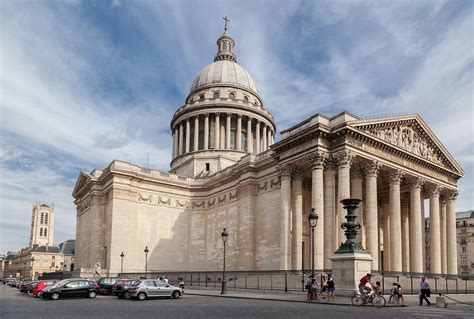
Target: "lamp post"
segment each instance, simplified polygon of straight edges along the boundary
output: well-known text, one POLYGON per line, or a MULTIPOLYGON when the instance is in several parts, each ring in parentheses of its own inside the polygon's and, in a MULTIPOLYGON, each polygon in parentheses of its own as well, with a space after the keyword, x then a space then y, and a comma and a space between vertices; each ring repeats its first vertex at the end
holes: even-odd
POLYGON ((311 259, 312 275, 313 280, 315 275, 314 270, 314 252, 315 248, 314 237, 314 229, 317 225, 317 224, 319 217, 314 208, 313 209, 312 207, 311 212, 308 217, 309 222, 311 229, 311 239, 312 247, 311 259))
POLYGON ((121 258, 121 269, 120 276, 124 275, 123 274, 123 261, 125 254, 124 256, 124 252, 121 252, 120 256, 121 258))
POLYGON ((30 260, 31 260, 31 278, 32 280, 36 279, 34 277, 34 264, 35 258, 32 256, 30 260))
POLYGON ((226 252, 225 247, 226 249, 226 242, 228 237, 228 233, 226 230, 226 228, 224 228, 221 234, 222 239, 224 248, 223 265, 223 272, 222 287, 221 294, 225 294, 227 293, 226 288, 225 269, 225 260, 226 252))
POLYGON ((147 257, 149 250, 147 246, 146 246, 144 251, 145 253, 145 279, 147 279, 147 257))

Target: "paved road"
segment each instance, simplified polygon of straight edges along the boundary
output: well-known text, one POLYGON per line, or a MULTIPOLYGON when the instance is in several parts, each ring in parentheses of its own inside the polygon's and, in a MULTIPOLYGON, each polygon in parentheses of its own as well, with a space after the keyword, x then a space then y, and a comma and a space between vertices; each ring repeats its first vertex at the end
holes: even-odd
POLYGON ((69 319, 80 318, 193 318, 289 318, 366 318, 446 318, 463 319, 472 318, 473 306, 458 306, 452 309, 443 309, 432 307, 415 307, 375 309, 369 306, 365 307, 359 307, 331 305, 324 305, 309 303, 294 303, 288 302, 197 296, 186 295, 179 300, 167 299, 146 300, 142 302, 127 300, 119 300, 111 296, 99 296, 95 299, 73 299, 53 301, 46 301, 31 297, 21 293, 16 289, 0 285, 0 318, 65 318, 69 319))

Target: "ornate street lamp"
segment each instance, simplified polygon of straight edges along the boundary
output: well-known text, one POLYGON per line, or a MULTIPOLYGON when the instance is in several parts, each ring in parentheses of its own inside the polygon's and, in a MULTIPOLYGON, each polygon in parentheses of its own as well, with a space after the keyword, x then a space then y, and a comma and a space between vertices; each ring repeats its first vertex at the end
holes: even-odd
POLYGON ((225 269, 225 265, 226 247, 226 242, 228 237, 228 233, 226 230, 226 228, 224 228, 221 234, 222 239, 224 248, 223 267, 223 272, 222 287, 221 294, 225 294, 227 293, 226 288, 225 269))
POLYGON ((145 279, 147 279, 147 257, 149 250, 147 246, 146 246, 144 251, 145 253, 145 279))
POLYGON ((120 256, 121 258, 121 272, 120 274, 122 277, 123 273, 123 261, 125 254, 124 256, 124 252, 121 252, 120 256))
POLYGON ((308 217, 308 219, 311 229, 311 239, 312 247, 311 259, 312 275, 313 280, 315 275, 314 270, 314 252, 315 248, 314 237, 314 230, 317 225, 319 217, 314 208, 313 209, 312 207, 311 212, 308 217))

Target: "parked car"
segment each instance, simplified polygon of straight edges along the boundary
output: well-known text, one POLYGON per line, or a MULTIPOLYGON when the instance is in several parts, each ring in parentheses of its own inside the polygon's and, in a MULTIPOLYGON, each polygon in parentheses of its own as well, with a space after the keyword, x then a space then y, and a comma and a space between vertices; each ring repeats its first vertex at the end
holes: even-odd
POLYGON ((20 292, 27 293, 29 289, 30 289, 32 285, 36 284, 38 282, 32 281, 25 281, 21 283, 19 288, 20 290, 20 292))
POLYGON ((175 299, 179 298, 183 294, 183 290, 181 288, 173 286, 163 281, 157 280, 141 280, 129 287, 128 290, 130 297, 140 300, 144 300, 148 298, 157 297, 171 297, 175 299))
POLYGON ((124 298, 126 299, 130 298, 130 295, 128 291, 129 287, 133 285, 138 282, 138 280, 122 279, 121 279, 113 286, 112 291, 112 293, 118 297, 120 299, 124 298))
POLYGON ((119 278, 115 277, 103 277, 98 280, 97 281, 98 287, 99 285, 98 292, 99 294, 103 294, 104 295, 108 294, 112 294, 112 289, 114 286, 119 280, 119 278))
POLYGON ((43 290, 46 287, 52 286, 59 282, 59 280, 54 280, 54 279, 52 280, 43 280, 39 281, 37 285, 35 286, 33 290, 33 294, 39 298, 42 298, 43 290))
POLYGON ((78 278, 74 279, 67 279, 56 283, 55 285, 46 287, 43 289, 42 298, 56 300, 62 298, 69 298, 80 297, 95 298, 97 294, 97 289, 94 282, 85 279, 78 278))
POLYGON ((16 287, 16 285, 18 281, 15 279, 13 279, 7 282, 8 287, 9 286, 12 287, 16 287))

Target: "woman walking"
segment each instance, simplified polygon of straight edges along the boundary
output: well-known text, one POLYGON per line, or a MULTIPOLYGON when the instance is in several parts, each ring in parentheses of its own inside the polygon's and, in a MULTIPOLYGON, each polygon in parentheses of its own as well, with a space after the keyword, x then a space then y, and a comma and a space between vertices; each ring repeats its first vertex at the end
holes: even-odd
POLYGON ((331 299, 334 300, 335 298, 335 284, 331 274, 329 274, 328 277, 327 283, 328 299, 328 303, 331 299))

